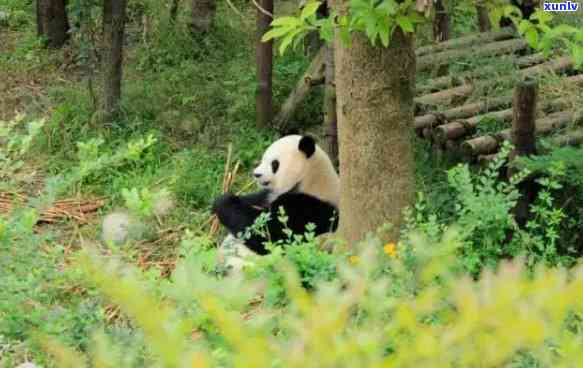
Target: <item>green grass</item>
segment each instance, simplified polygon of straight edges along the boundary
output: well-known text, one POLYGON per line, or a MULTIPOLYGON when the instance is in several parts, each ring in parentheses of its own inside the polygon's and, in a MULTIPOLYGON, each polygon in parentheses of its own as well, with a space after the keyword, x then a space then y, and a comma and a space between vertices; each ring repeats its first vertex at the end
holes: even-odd
MULTIPOLYGON (((70 266, 71 254, 84 243, 94 244, 104 253, 135 263, 147 253, 153 261, 168 261, 180 254, 184 258, 208 261, 212 266, 216 256, 212 250, 195 253, 216 240, 208 237, 209 204, 220 193, 228 144, 232 144, 234 157, 242 164, 232 189, 240 190, 248 184, 250 170, 268 144, 278 135, 274 131, 256 129, 254 105, 256 86, 253 49, 254 9, 241 1, 234 4, 245 13, 241 19, 221 2, 214 30, 205 38, 193 38, 187 31, 188 9, 184 7, 176 27, 170 27, 164 16, 156 18, 146 43, 142 40, 141 15, 166 11, 161 1, 131 2, 123 91, 123 112, 114 125, 105 127, 96 122, 83 63, 76 63, 63 70, 64 52, 43 50, 34 34, 33 1, 0 0, 0 8, 11 11, 9 42, 4 45, 11 52, 0 52, 0 70, 15 81, 18 88, 0 92, 0 98, 7 97, 11 102, 2 105, 6 117, 18 109, 48 120, 27 161, 44 177, 67 173, 79 166, 78 143, 101 137, 104 141, 98 155, 111 155, 132 140, 152 134, 157 140, 137 161, 125 162, 122 166, 104 168, 71 187, 62 196, 106 196, 108 202, 99 215, 123 205, 122 190, 134 188, 169 188, 178 205, 169 216, 151 224, 156 233, 155 241, 146 241, 119 248, 96 245, 100 230, 99 216, 85 226, 70 221, 42 227, 35 233, 24 215, 15 217, 0 233, 0 366, 12 367, 28 358, 48 368, 53 365, 31 337, 34 331, 57 337, 67 345, 86 351, 91 344, 89 337, 96 328, 102 327, 122 346, 135 343, 142 357, 152 353, 142 351, 141 335, 124 315, 113 313, 107 301, 94 289, 82 283, 78 268, 70 266)), ((447 170, 453 161, 433 154, 425 142, 416 141, 417 173, 417 190, 424 192, 427 205, 425 211, 438 217, 441 223, 449 223, 456 217, 455 192, 448 183, 447 170)), ((282 103, 310 62, 299 50, 275 58, 274 97, 276 107, 282 103)), ((313 247, 292 252, 288 259, 300 267, 305 284, 312 286, 318 278, 328 280, 336 273, 332 266, 343 257, 325 254, 313 247)), ((294 122, 308 128, 321 124, 322 91, 319 87, 301 106, 294 122)), ((256 271, 259 278, 265 277, 274 287, 269 290, 274 304, 280 303, 283 289, 281 274, 269 263, 281 260, 276 256, 256 271)), ((218 356, 230 350, 207 320, 197 321, 211 338, 210 345, 219 347, 218 356)), ((167 284, 155 266, 146 273, 154 292, 165 295, 167 284)), ((472 12, 462 12, 453 27, 456 35, 475 28, 472 12)), ((451 66, 452 73, 490 65, 490 61, 469 60, 451 66)), ((15 182, 13 187, 35 195, 41 183, 15 182)), ((493 65, 496 75, 507 75, 508 64, 493 65)), ((537 366, 525 355, 523 367, 537 366)), ((79 46, 81 41, 74 37, 69 50, 79 46)), ((419 37, 428 40, 429 28, 419 37)))

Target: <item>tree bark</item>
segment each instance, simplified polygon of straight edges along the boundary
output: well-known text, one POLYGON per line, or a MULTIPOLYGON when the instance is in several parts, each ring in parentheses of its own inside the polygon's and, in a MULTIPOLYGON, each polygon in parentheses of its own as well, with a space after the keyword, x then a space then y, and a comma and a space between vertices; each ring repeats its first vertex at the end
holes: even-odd
POLYGON ((477 5, 476 7, 478 20, 478 24, 480 32, 490 32, 492 28, 488 13, 488 11, 486 7, 477 5))
POLYGON ((69 25, 67 11, 67 0, 37 0, 36 8, 37 16, 37 32, 38 36, 46 38, 48 47, 55 48, 59 48, 64 45, 68 38, 69 25))
POLYGON ((194 34, 205 34, 209 32, 212 26, 216 11, 216 0, 193 0, 192 3, 192 10, 191 8, 192 16, 191 29, 194 34))
POLYGON ((259 0, 258 3, 262 9, 257 9, 256 28, 256 61, 258 85, 256 93, 256 120, 258 128, 270 126, 273 118, 272 85, 273 55, 273 40, 265 42, 261 42, 261 38, 269 29, 272 18, 270 15, 264 13, 264 11, 273 14, 274 4, 273 0, 259 0))
POLYGON ((125 33, 126 11, 127 0, 104 0, 103 17, 103 35, 104 41, 102 65, 104 82, 104 99, 103 114, 104 123, 111 124, 118 114, 120 110, 122 73, 124 33, 125 33))
MULTIPOLYGON (((337 105, 338 119, 341 188, 340 211, 340 233, 350 246, 362 239, 366 234, 377 230, 379 226, 388 223, 393 225, 386 240, 394 241, 398 238, 404 208, 412 204, 414 197, 414 165, 410 131, 414 110, 413 100, 415 81, 415 57, 413 36, 406 35, 398 28, 393 34, 389 48, 373 47, 363 34, 357 33, 352 35, 352 45, 348 48, 341 43, 337 34, 335 48, 337 105)), ((341 14, 347 4, 339 1, 341 14)))
POLYGON ((334 49, 333 45, 325 46, 325 83, 324 106, 324 125, 327 130, 328 152, 333 163, 337 168, 339 164, 338 153, 338 128, 335 80, 335 72, 334 49))
POLYGON ((325 60, 325 47, 323 47, 316 55, 304 75, 300 79, 295 88, 290 94, 284 103, 280 111, 275 117, 273 125, 281 131, 285 131, 288 127, 289 122, 292 118, 299 105, 303 102, 305 98, 314 84, 320 84, 324 80, 325 60))

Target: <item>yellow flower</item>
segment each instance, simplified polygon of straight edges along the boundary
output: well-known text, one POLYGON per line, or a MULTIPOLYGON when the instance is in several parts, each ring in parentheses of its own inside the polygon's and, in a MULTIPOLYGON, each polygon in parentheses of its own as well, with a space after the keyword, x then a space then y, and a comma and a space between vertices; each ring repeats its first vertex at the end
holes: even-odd
POLYGON ((353 255, 349 257, 349 263, 351 264, 355 264, 359 262, 359 257, 355 255, 353 255))
POLYGON ((394 258, 395 257, 397 256, 396 245, 395 243, 391 242, 384 245, 383 249, 385 253, 394 258))

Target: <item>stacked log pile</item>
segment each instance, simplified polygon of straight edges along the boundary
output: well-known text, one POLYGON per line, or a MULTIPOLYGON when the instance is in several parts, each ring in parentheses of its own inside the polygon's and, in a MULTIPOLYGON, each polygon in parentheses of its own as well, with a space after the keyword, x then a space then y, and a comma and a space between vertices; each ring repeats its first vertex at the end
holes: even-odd
MULTIPOLYGON (((470 161, 489 161, 500 147, 502 142, 511 138, 510 124, 513 118, 511 87, 493 97, 474 98, 472 103, 465 102, 479 91, 496 87, 500 81, 493 78, 488 78, 484 70, 472 70, 457 75, 451 75, 435 78, 417 86, 416 113, 414 128, 417 135, 430 141, 437 149, 457 152, 470 161), (492 132, 491 126, 486 126, 493 121, 497 122, 496 126, 500 126, 500 131, 492 132)), ((490 57, 494 64, 497 57, 506 56, 512 66, 517 69, 517 76, 508 76, 520 80, 537 78, 549 74, 559 75, 561 79, 561 86, 575 89, 583 87, 583 73, 577 74, 571 57, 557 57, 546 60, 541 53, 531 53, 526 44, 513 31, 505 29, 498 31, 454 39, 437 45, 420 47, 416 52, 418 59, 417 70, 424 70, 467 57, 490 57)), ((568 98, 543 98, 537 103, 535 129, 537 136, 549 134, 570 125, 576 118, 575 108, 581 108, 581 103, 568 98)), ((562 145, 573 145, 583 143, 583 127, 570 133, 552 138, 554 143, 562 145)))

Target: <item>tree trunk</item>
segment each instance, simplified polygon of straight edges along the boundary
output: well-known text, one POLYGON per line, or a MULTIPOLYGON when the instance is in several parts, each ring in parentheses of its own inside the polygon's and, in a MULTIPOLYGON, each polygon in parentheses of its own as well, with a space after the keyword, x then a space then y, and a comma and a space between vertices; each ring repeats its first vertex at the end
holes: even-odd
POLYGON ((37 0, 36 8, 37 16, 37 33, 39 37, 45 37, 47 41, 47 47, 59 48, 64 45, 68 38, 69 26, 67 12, 67 0, 37 0))
POLYGON ((204 34, 209 32, 211 27, 212 26, 216 11, 216 0, 192 0, 192 20, 191 27, 193 34, 204 34))
POLYGON ((256 62, 258 85, 256 93, 256 118, 258 127, 266 127, 270 125, 273 118, 272 89, 273 51, 273 40, 266 42, 261 42, 261 38, 269 29, 272 17, 265 12, 273 14, 274 4, 273 0, 259 0, 258 4, 262 9, 257 9, 256 32, 256 62))
POLYGON ((177 16, 180 3, 181 0, 172 0, 170 8, 170 19, 171 23, 175 23, 177 16))
POLYGON ((104 119, 104 123, 111 124, 113 120, 118 114, 120 109, 122 70, 124 34, 125 30, 126 4, 126 0, 104 0, 103 17, 103 64, 102 64, 104 83, 104 104, 103 109, 104 119))
POLYGON ((491 23, 489 17, 487 8, 483 6, 476 6, 476 7, 478 19, 478 24, 480 32, 490 32, 492 27, 491 28, 491 23))
POLYGON ((324 125, 327 130, 328 152, 333 163, 337 168, 339 163, 338 156, 338 135, 337 112, 335 81, 335 75, 334 71, 335 67, 334 56, 334 49, 333 45, 327 45, 325 51, 325 78, 324 111, 324 125))
MULTIPOLYGON (((440 43, 449 40, 450 36, 450 21, 449 16, 445 7, 442 0, 437 0, 434 5, 435 7, 435 17, 433 23, 433 38, 436 43, 440 43)), ((447 74, 448 70, 448 64, 443 64, 438 67, 436 74, 440 76, 447 74)))
POLYGON ((315 56, 304 75, 302 75, 295 88, 290 94, 284 103, 279 112, 274 118, 273 125, 281 131, 285 131, 288 127, 289 123, 297 109, 307 96, 312 88, 312 86, 321 84, 324 80, 325 62, 325 48, 322 48, 315 56))
MULTIPOLYGON (((386 240, 396 241, 402 222, 402 211, 414 201, 414 165, 410 130, 413 122, 414 105, 413 101, 415 81, 415 65, 414 38, 397 29, 393 34, 389 48, 371 46, 370 41, 361 33, 352 34, 352 46, 346 49, 337 35, 335 48, 337 105, 338 119, 341 188, 340 211, 340 232, 350 246, 368 234, 387 222, 393 225, 386 240)), ((347 4, 345 0, 339 4, 340 9, 347 4)))

